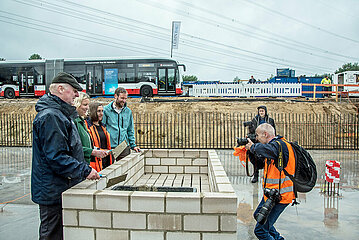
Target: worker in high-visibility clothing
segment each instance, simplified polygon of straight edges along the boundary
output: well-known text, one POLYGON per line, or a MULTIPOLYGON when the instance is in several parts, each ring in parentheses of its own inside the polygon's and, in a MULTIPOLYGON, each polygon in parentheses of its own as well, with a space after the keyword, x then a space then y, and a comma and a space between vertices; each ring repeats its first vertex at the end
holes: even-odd
MULTIPOLYGON (((321 80, 321 84, 331 84, 331 78, 330 80, 328 76, 327 76, 321 80)), ((329 91, 327 92, 331 91, 331 86, 324 86, 323 89, 325 91, 329 91)), ((326 93, 323 95, 329 97, 330 95, 330 93, 326 93)))
POLYGON ((293 175, 295 171, 295 159, 294 152, 290 144, 282 136, 276 136, 274 128, 269 123, 263 123, 256 128, 256 138, 258 142, 254 144, 249 138, 245 147, 259 159, 264 161, 264 166, 263 183, 264 195, 262 199, 254 213, 254 216, 257 221, 254 232, 258 239, 284 239, 276 229, 275 230, 274 224, 286 207, 295 200, 295 196, 293 184, 289 177, 286 176, 283 170, 284 168, 289 174, 293 175), (269 205, 271 205, 271 211, 269 206, 269 205))

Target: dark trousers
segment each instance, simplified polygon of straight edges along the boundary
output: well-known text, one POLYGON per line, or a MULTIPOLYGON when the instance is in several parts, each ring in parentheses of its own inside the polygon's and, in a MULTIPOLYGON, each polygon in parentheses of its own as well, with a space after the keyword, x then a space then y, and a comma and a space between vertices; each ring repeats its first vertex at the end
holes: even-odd
MULTIPOLYGON (((273 240, 273 239, 278 240, 282 240, 284 239, 276 229, 275 230, 274 224, 279 217, 280 215, 288 205, 289 204, 283 204, 277 203, 272 209, 268 216, 266 223, 263 225, 257 223, 255 227, 254 232, 256 236, 258 239, 273 240)), ((254 213, 254 217, 262 207, 264 203, 264 198, 262 198, 262 199, 254 213)))
POLYGON ((125 157, 131 153, 131 149, 128 145, 123 151, 117 158, 116 161, 117 161, 125 157))
POLYGON ((41 220, 39 232, 39 239, 42 240, 62 240, 63 238, 63 233, 62 212, 62 208, 61 204, 59 205, 39 205, 40 215, 40 220, 41 220))

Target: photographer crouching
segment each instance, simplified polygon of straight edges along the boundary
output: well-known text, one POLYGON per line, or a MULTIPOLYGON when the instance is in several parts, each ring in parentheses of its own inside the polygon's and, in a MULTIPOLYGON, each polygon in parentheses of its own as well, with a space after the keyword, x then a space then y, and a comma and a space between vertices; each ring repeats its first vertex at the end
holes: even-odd
POLYGON ((295 195, 293 191, 293 182, 285 175, 283 170, 285 169, 288 173, 293 175, 295 170, 295 159, 293 150, 290 144, 282 136, 275 136, 275 130, 269 123, 263 123, 256 128, 255 133, 257 143, 253 143, 249 138, 245 148, 257 157, 259 160, 264 162, 263 187, 264 191, 264 195, 262 199, 254 213, 254 217, 257 221, 257 222, 254 232, 258 239, 285 239, 276 230, 273 225, 284 210, 295 198, 295 195))

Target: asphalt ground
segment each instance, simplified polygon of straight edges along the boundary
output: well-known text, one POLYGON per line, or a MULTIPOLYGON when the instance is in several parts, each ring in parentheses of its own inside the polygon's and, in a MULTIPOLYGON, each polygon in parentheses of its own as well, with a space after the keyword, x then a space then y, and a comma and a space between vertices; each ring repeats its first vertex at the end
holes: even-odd
MULTIPOLYGON (((317 165, 318 175, 317 187, 310 192, 299 196, 300 205, 295 206, 288 206, 275 225, 276 229, 287 239, 359 239, 359 192, 359 151, 324 150, 310 151, 317 165), (339 195, 329 196, 322 191, 326 160, 336 160, 341 162, 340 184, 339 195)), ((30 201, 31 148, 0 148, 0 239, 16 240, 29 239, 38 239, 39 213, 38 206, 30 201)), ((250 183, 251 178, 246 176, 245 168, 239 163, 238 158, 232 155, 233 150, 218 150, 217 152, 238 197, 237 222, 237 239, 256 239, 253 232, 255 221, 252 215, 263 194, 262 193, 261 181, 254 184, 250 183)))

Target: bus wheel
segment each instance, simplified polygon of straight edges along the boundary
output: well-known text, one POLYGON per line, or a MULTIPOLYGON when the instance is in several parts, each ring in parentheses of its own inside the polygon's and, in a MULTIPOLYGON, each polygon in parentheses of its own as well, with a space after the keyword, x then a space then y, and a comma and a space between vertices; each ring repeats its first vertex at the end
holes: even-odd
POLYGON ((11 88, 7 88, 4 93, 5 98, 7 98, 11 99, 15 98, 15 93, 13 89, 11 88))
POLYGON ((153 93, 153 91, 151 87, 149 86, 143 86, 141 89, 140 93, 142 97, 152 97, 153 93))

